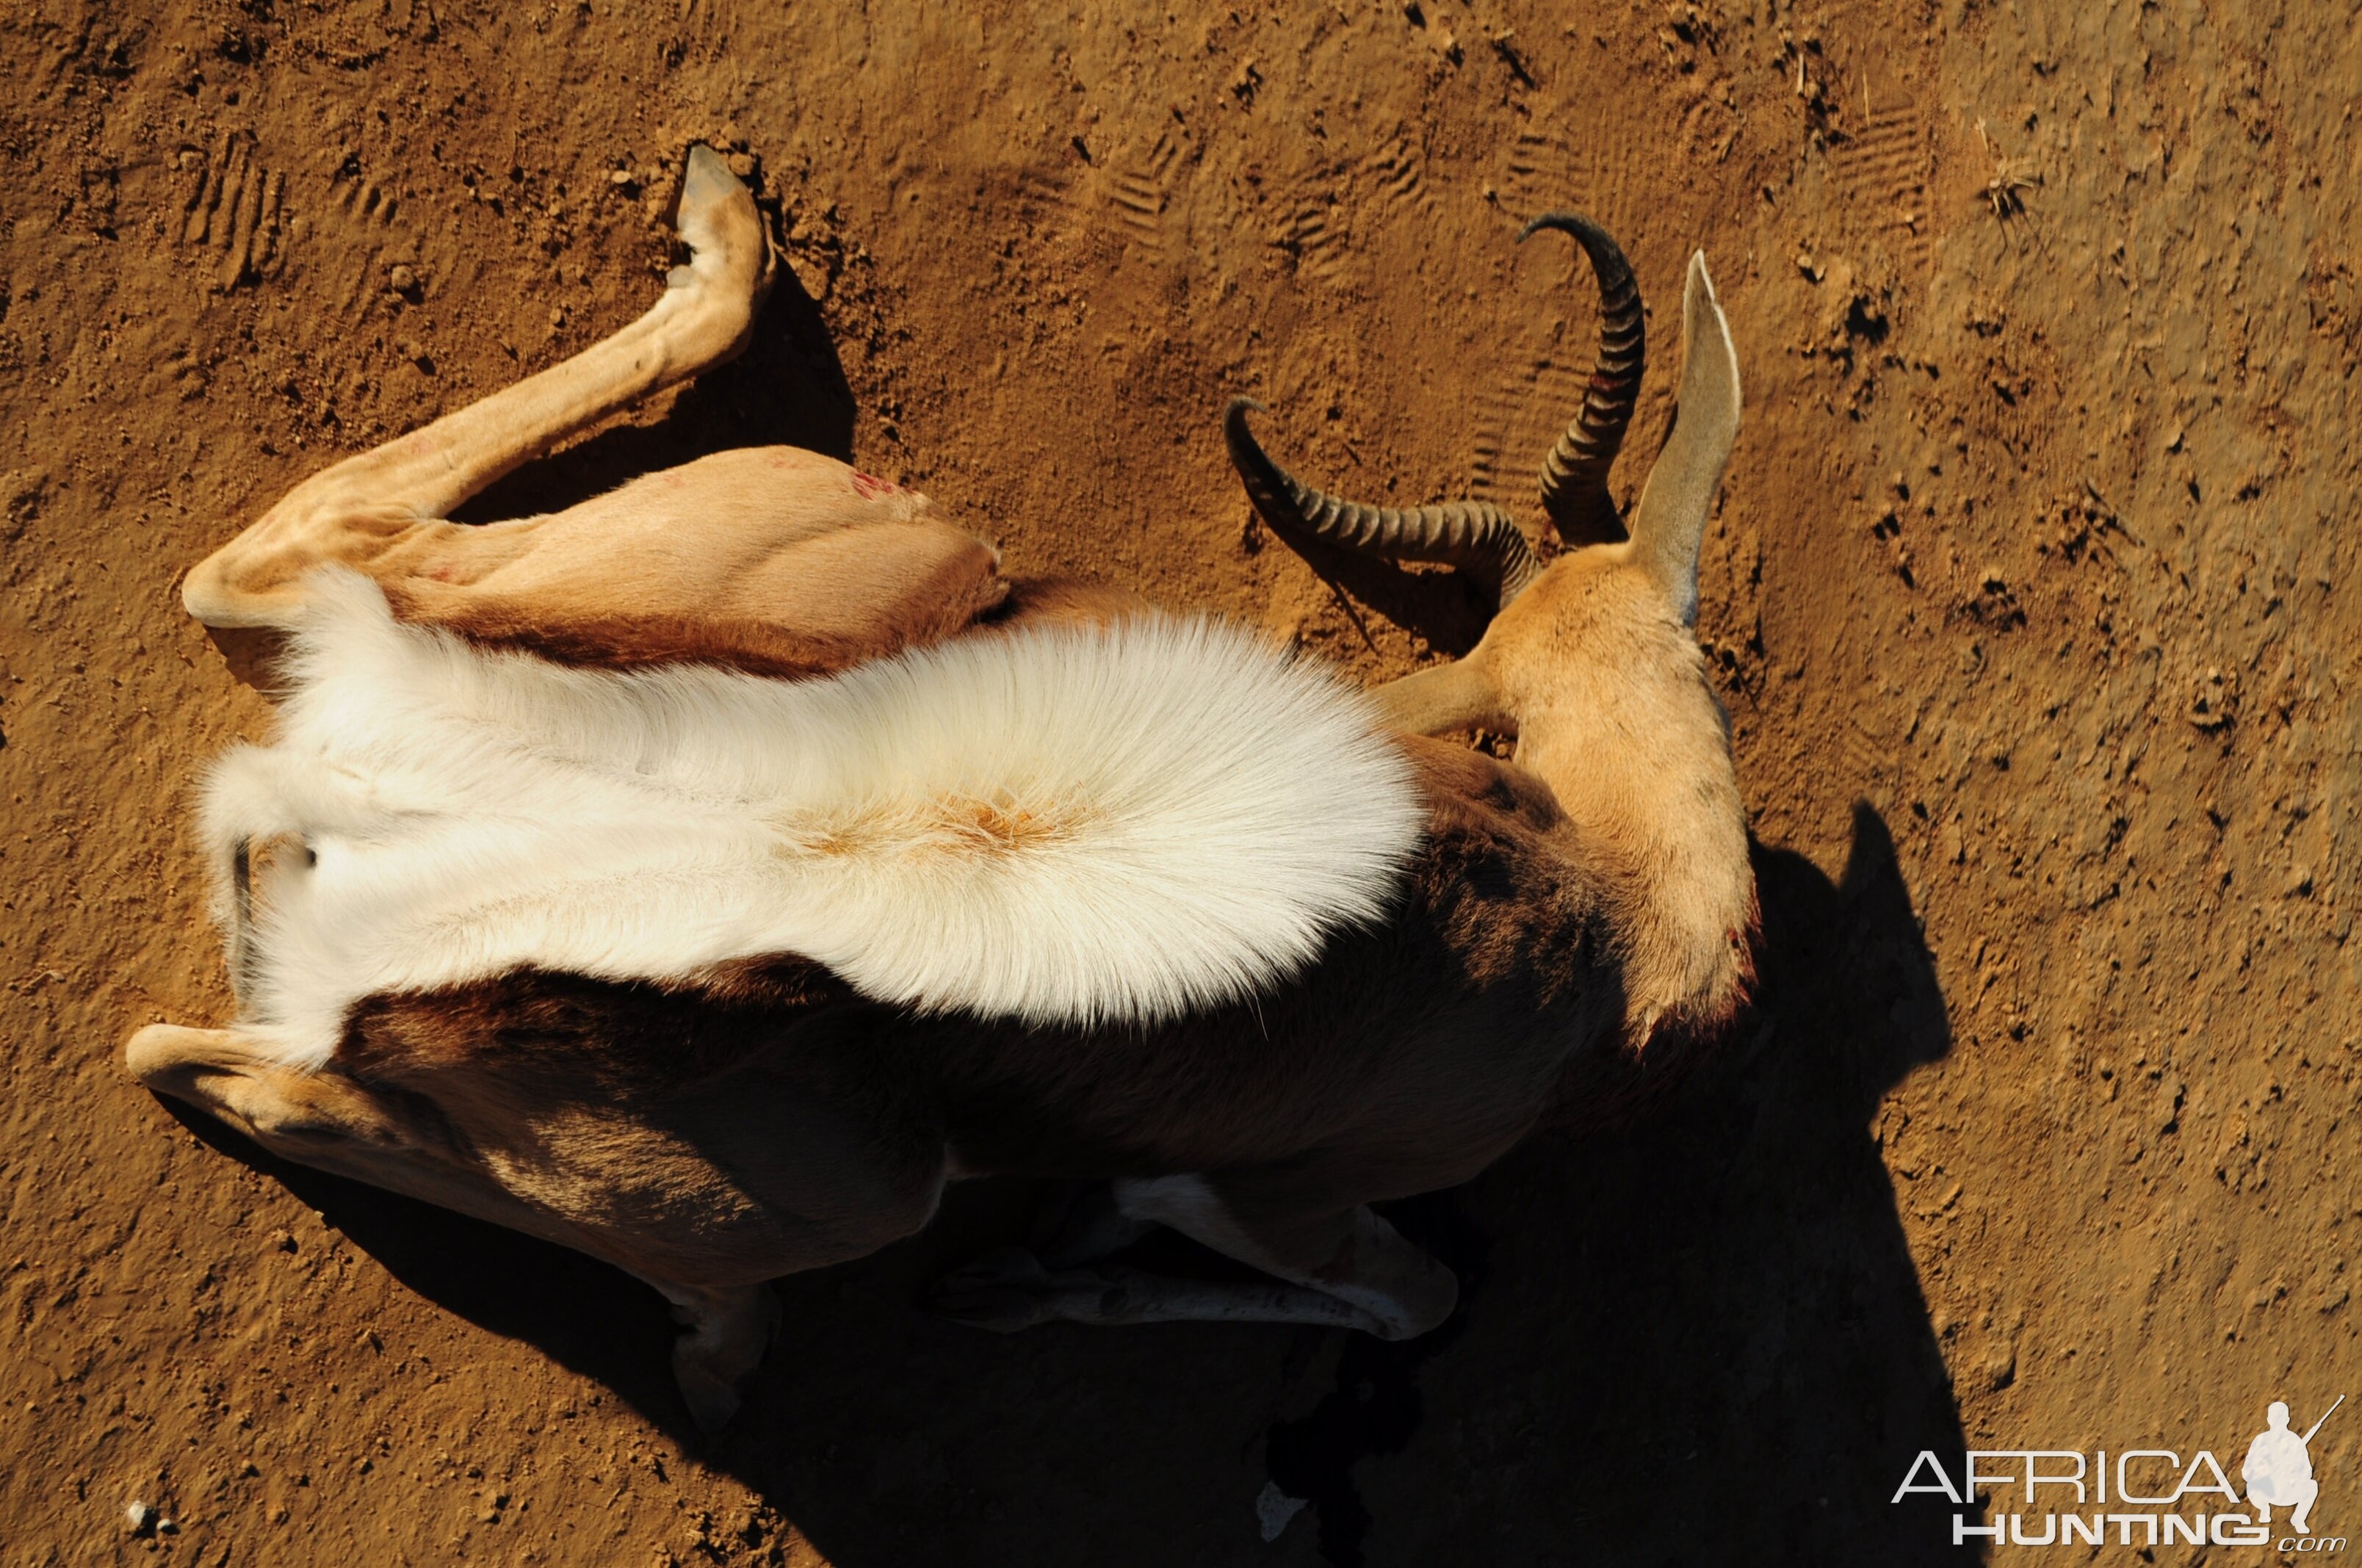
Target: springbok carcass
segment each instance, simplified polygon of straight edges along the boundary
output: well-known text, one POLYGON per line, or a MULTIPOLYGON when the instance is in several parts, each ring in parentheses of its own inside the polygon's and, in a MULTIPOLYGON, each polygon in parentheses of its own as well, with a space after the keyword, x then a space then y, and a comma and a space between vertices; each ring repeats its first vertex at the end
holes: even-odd
POLYGON ((284 1155, 577 1247, 644 1278, 676 1304, 679 1385, 701 1425, 726 1421, 770 1334, 773 1277, 867 1253, 927 1224, 949 1179, 1012 1173, 1094 1184, 1054 1246, 994 1254, 938 1286, 936 1309, 980 1326, 1221 1319, 1341 1325, 1403 1338, 1444 1320, 1457 1283, 1369 1207, 1472 1177, 1553 1109, 1620 1103, 1726 1029, 1748 985, 1754 886, 1724 722, 1692 634, 1699 539, 1739 417, 1736 357, 1701 258, 1688 266, 1678 417, 1622 537, 1604 484, 1641 374, 1639 298, 1612 241, 1567 214, 1603 284, 1603 351, 1585 407, 1544 471, 1547 508, 1573 547, 1540 567, 1511 518, 1487 506, 1363 509, 1302 486, 1262 453, 1234 404, 1226 429, 1253 503, 1284 537, 1468 566, 1498 588, 1501 610, 1468 657, 1364 693, 1240 630, 1076 583, 1018 577, 917 494, 807 451, 721 452, 551 515, 474 526, 447 520, 465 499, 568 434, 733 354, 745 341, 773 262, 752 198, 702 147, 690 154, 678 223, 693 256, 646 316, 570 360, 307 480, 185 580, 185 605, 206 625, 281 634, 278 738, 216 765, 201 812, 239 1016, 222 1030, 149 1025, 126 1045, 127 1069, 284 1155), (1262 1284, 1167 1280, 1104 1261, 1160 1223, 1260 1270, 1262 1284), (1479 726, 1518 735, 1515 765, 1436 738, 1479 726))

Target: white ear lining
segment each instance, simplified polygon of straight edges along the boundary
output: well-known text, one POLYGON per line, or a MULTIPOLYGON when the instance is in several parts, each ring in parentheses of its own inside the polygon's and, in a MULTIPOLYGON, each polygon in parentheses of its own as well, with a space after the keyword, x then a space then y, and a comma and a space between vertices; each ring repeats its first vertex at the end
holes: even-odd
POLYGON ((1683 360, 1674 425, 1643 487, 1631 526, 1634 555, 1662 583, 1685 624, 1695 623, 1697 558, 1705 522, 1738 429, 1742 399, 1735 349, 1701 249, 1693 253, 1686 273, 1683 311, 1683 360))

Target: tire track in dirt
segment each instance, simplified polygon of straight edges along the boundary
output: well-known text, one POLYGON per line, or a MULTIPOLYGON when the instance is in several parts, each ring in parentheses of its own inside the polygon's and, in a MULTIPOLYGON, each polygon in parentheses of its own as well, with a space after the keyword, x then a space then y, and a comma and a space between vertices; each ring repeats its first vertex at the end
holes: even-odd
POLYGON ((1378 239, 1375 230, 1433 219, 1440 204, 1427 174, 1425 156, 1405 133, 1398 130, 1359 157, 1326 160, 1295 182, 1282 203, 1283 217, 1271 232, 1270 242, 1294 258, 1299 273, 1341 287, 1370 263, 1368 253, 1378 239))
POLYGON ((277 274, 284 260, 281 235, 286 174, 261 162, 255 138, 246 132, 225 132, 210 157, 193 146, 182 148, 180 162, 193 178, 185 182, 174 239, 198 264, 210 267, 215 288, 223 292, 277 274))
POLYGON ((1631 228, 1639 192, 1653 182, 1644 179, 1632 148, 1620 141, 1573 141, 1551 126, 1529 124, 1511 143, 1501 194, 1504 208, 1520 224, 1540 213, 1573 207, 1620 235, 1631 228))
POLYGON ((1411 215, 1433 215, 1440 204, 1426 176, 1425 157, 1399 129, 1392 138, 1360 160, 1355 171, 1355 184, 1396 209, 1407 209, 1411 215))
POLYGON ((340 297, 340 308, 346 315, 357 317, 366 313, 370 302, 386 285, 391 265, 386 257, 398 248, 407 255, 415 246, 405 244, 397 225, 401 204, 397 195, 363 175, 348 160, 331 174, 328 208, 332 219, 357 255, 346 273, 347 282, 340 297))
POLYGON ((1878 73, 1865 69, 1858 87, 1864 112, 1860 132, 1831 149, 1830 165, 1861 213, 1882 233, 1893 254, 1918 271, 1930 263, 1930 226, 1926 210, 1926 187, 1931 167, 1928 132, 1917 107, 1890 82, 1882 89, 1874 82, 1878 73))
POLYGON ((1010 212, 1028 232, 1037 232, 1054 224, 1054 220, 1070 210, 1074 182, 1064 171, 1027 162, 1014 170, 1008 177, 1010 212))
MULTIPOLYGON (((1587 388, 1595 324, 1594 308, 1585 303, 1589 266, 1577 248, 1559 239, 1569 272, 1529 269, 1529 274, 1554 277, 1555 298, 1540 303, 1538 326, 1486 373, 1473 401, 1477 422, 1468 458, 1473 496, 1521 513, 1537 505, 1540 464, 1550 444, 1580 407, 1587 388)), ((1548 124, 1529 123, 1511 143, 1499 200, 1507 215, 1520 225, 1544 212, 1573 208, 1597 221, 1628 243, 1640 177, 1633 153, 1621 143, 1576 143, 1548 124)), ((1550 236, 1537 236, 1533 245, 1552 244, 1550 236)))
POLYGON ((1171 200, 1171 176, 1182 151, 1180 139, 1170 127, 1161 131, 1144 155, 1112 165, 1103 180, 1103 196, 1120 232, 1147 258, 1157 261, 1170 259, 1174 239, 1164 219, 1171 200))
POLYGON ((1334 185, 1323 181, 1300 191, 1271 237, 1273 243, 1294 257, 1299 272, 1327 282, 1341 282, 1347 274, 1353 259, 1348 214, 1341 210, 1345 199, 1334 185))

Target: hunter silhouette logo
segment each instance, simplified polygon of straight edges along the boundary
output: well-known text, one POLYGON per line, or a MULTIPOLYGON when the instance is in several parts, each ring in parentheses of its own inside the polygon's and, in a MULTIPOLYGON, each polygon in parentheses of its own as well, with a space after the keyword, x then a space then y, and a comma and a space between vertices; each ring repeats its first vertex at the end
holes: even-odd
POLYGON ((2160 1449, 1969 1451, 1960 1463, 1957 1481, 1935 1451, 1920 1452, 1890 1501, 1898 1504, 1913 1495, 1938 1495, 1953 1505, 1952 1542, 2038 1547, 2072 1545, 2274 1547, 2282 1553, 2343 1553, 2347 1538, 2313 1533, 2312 1513, 2322 1491, 2308 1445, 2345 1398, 2341 1393, 2301 1435, 2292 1429, 2290 1406, 2277 1399, 2267 1408, 2267 1427, 2249 1442, 2240 1474, 2246 1502, 2212 1451, 2183 1452, 2160 1449), (2284 1536, 2273 1529, 2274 1509, 2288 1509, 2284 1536), (1984 1522, 1976 1522, 1978 1508, 1988 1508, 1984 1522))
POLYGON ((2301 1438, 2289 1430, 2290 1411, 2285 1402, 2274 1401, 2268 1408, 2268 1430, 2257 1435, 2250 1445, 2241 1474, 2258 1523, 2269 1525, 2274 1506, 2293 1508, 2289 1523, 2301 1535, 2311 1534, 2308 1516, 2320 1490, 2313 1477, 2308 1447, 2310 1441, 2343 1400, 2342 1394, 2301 1438))

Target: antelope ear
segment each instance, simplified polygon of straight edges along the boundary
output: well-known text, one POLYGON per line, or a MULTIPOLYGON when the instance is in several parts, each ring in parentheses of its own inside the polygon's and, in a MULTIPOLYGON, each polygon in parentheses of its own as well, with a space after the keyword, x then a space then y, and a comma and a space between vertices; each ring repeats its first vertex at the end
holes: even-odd
POLYGON ((1701 250, 1693 254, 1687 271, 1683 307, 1683 362, 1673 428, 1644 485, 1630 527, 1633 558, 1661 583, 1686 625, 1695 624, 1697 561, 1704 528, 1740 423, 1741 397, 1737 359, 1701 250))

